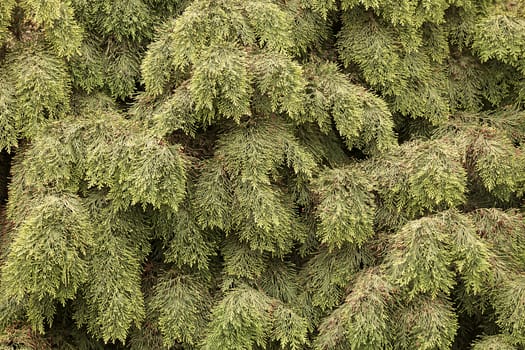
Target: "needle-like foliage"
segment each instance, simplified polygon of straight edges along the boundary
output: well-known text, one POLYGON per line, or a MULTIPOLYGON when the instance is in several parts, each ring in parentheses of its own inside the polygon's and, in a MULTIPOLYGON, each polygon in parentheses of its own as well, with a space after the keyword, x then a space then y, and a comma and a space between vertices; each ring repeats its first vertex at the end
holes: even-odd
POLYGON ((52 350, 496 350, 525 350, 525 35, 525 1, 509 0, 0 0, 0 350, 52 350))

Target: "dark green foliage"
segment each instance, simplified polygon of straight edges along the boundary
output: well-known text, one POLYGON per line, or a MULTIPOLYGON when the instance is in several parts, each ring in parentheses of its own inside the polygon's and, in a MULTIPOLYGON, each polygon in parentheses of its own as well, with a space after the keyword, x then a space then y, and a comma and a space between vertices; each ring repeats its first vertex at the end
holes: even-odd
POLYGON ((261 350, 460 350, 525 349, 525 224, 523 213, 525 186, 525 2, 506 0, 68 0, 2 0, 0 6, 0 347, 4 349, 261 350))

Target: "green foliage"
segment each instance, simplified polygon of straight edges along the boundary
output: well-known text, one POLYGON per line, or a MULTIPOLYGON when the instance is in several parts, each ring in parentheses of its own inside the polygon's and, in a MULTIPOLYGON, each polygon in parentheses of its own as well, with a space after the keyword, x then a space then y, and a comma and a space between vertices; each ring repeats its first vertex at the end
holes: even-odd
POLYGON ((371 9, 376 13, 395 25, 402 25, 419 27, 425 22, 434 22, 439 23, 444 21, 445 10, 449 7, 451 1, 441 0, 429 2, 414 0, 404 0, 400 1, 386 0, 381 1, 373 0, 342 0, 342 9, 354 8, 354 6, 361 5, 367 9, 371 9))
POLYGON ((336 8, 336 2, 333 0, 326 1, 312 0, 302 0, 302 3, 307 7, 311 8, 315 11, 320 13, 325 19, 329 11, 337 9, 336 8))
POLYGON ((494 296, 494 307, 498 316, 497 323, 502 328, 503 332, 511 336, 514 341, 522 345, 525 343, 524 331, 525 323, 522 316, 525 294, 525 281, 523 276, 513 276, 512 279, 504 281, 503 283, 501 292, 494 296))
POLYGON ((249 107, 250 97, 252 90, 247 70, 248 61, 246 53, 235 45, 222 44, 215 46, 211 46, 203 51, 196 60, 196 67, 190 85, 190 91, 195 101, 195 108, 204 112, 202 113, 212 116, 215 111, 220 114, 239 121, 242 116, 251 114, 249 107), (221 103, 214 102, 218 97, 221 103))
POLYGON ((307 320, 285 304, 266 295, 262 292, 245 286, 228 291, 220 303, 216 306, 211 315, 211 321, 208 326, 207 335, 203 342, 203 349, 211 349, 217 346, 232 349, 256 349, 267 344, 275 344, 275 348, 284 349, 302 349, 308 342, 307 336, 308 328, 307 320))
POLYGON ((18 233, 10 248, 2 273, 1 284, 9 286, 1 298, 12 298, 20 303, 27 297, 30 301, 27 312, 32 325, 41 332, 45 331, 40 312, 45 313, 46 308, 53 308, 52 303, 53 299, 64 304, 67 299, 72 299, 81 285, 87 281, 89 260, 88 252, 94 243, 89 217, 79 198, 69 195, 49 195, 33 203, 34 207, 26 220, 18 229, 18 233))
POLYGON ((129 145, 132 151, 128 154, 131 164, 125 177, 120 185, 125 188, 129 188, 132 200, 132 204, 139 203, 149 203, 158 208, 164 205, 170 206, 173 210, 177 210, 178 205, 185 196, 184 190, 181 185, 185 183, 185 177, 183 161, 180 155, 180 148, 176 146, 170 146, 164 145, 160 142, 152 142, 149 140, 139 140, 139 144, 129 145))
POLYGON ((30 137, 34 136, 38 128, 49 119, 62 117, 68 111, 70 88, 70 80, 65 63, 51 52, 46 51, 41 45, 20 45, 13 51, 7 54, 1 76, 5 77, 5 86, 0 91, 2 130, 2 135, 0 139, 4 142, 0 146, 6 149, 17 145, 16 139, 22 137, 30 137))
POLYGON ((125 41, 126 39, 137 40, 142 40, 151 34, 151 27, 153 20, 152 10, 142 0, 120 1, 120 0, 109 2, 98 0, 94 1, 78 0, 73 0, 73 4, 79 13, 79 17, 84 21, 89 29, 96 29, 101 34, 112 37, 119 41, 125 41), (119 14, 117 16, 110 14, 119 14))
POLYGON ((452 237, 452 248, 455 260, 456 270, 463 280, 467 292, 474 294, 479 294, 486 284, 491 282, 493 272, 491 270, 491 262, 494 258, 494 254, 491 249, 491 245, 478 237, 475 224, 463 216, 453 212, 449 217, 445 216, 445 220, 449 220, 450 223, 448 228, 452 237))
POLYGON ((472 136, 472 142, 469 146, 468 159, 470 165, 476 167, 476 172, 486 190, 499 199, 508 200, 511 195, 516 192, 518 185, 516 175, 522 172, 523 166, 521 152, 512 145, 511 141, 507 139, 504 135, 498 135, 496 140, 496 135, 497 131, 488 129, 482 129, 472 136))
POLYGON ((394 135, 392 131, 393 124, 391 119, 391 115, 384 101, 361 87, 350 83, 347 78, 339 72, 336 65, 328 63, 312 62, 308 67, 306 74, 308 78, 307 90, 309 91, 305 101, 306 113, 302 118, 308 121, 316 121, 323 130, 329 130, 331 123, 330 118, 332 117, 338 132, 344 137, 347 148, 358 147, 368 154, 376 155, 392 148, 395 143, 394 135))
POLYGON ((525 237, 525 227, 522 215, 512 211, 506 212, 493 208, 487 209, 478 209, 470 214, 480 235, 486 238, 487 242, 494 250, 499 259, 503 260, 504 264, 500 269, 494 271, 499 273, 501 279, 509 271, 519 271, 525 264, 524 248, 522 237, 525 237), (501 269, 504 271, 497 271, 501 269))
POLYGON ((320 334, 315 343, 314 349, 334 349, 340 341, 346 344, 349 349, 391 349, 390 336, 387 330, 390 326, 389 321, 388 303, 392 292, 392 285, 377 271, 370 269, 362 272, 357 276, 350 292, 342 306, 338 307, 331 315, 323 320, 319 327, 320 334))
POLYGON ((260 278, 266 267, 266 257, 251 249, 245 244, 243 244, 234 239, 229 239, 224 242, 224 246, 222 247, 221 252, 224 258, 224 269, 226 274, 232 277, 254 279, 260 278))
MULTIPOLYGON (((281 310, 284 317, 294 319, 289 322, 298 322, 298 324, 302 324, 306 321, 298 318, 294 313, 301 310, 295 308, 294 302, 299 296, 299 279, 297 275, 297 268, 293 263, 276 258, 275 258, 268 261, 267 267, 258 282, 266 294, 285 303, 289 303, 294 310, 281 310)), ((298 332, 304 335, 306 334, 306 328, 304 331, 298 332)), ((282 337, 284 337, 283 332, 283 330, 280 330, 282 337)), ((292 327, 294 333, 297 329, 292 327)), ((282 338, 281 340, 286 342, 286 339, 282 338)))
MULTIPOLYGON (((17 120, 14 103, 14 86, 7 84, 1 84, 0 89, 0 144, 3 149, 11 150, 11 148, 18 145, 18 139, 19 131, 17 125, 17 120)), ((5 76, 4 71, 0 68, 0 75, 5 76)))
POLYGON ((7 1, 3 1, 0 5, 0 43, 4 42, 7 37, 8 39, 9 33, 8 26, 10 22, 12 12, 16 4, 16 0, 9 0, 7 1))
POLYGON ((254 349, 255 346, 264 346, 267 337, 266 330, 271 322, 270 311, 272 306, 271 299, 260 292, 250 288, 240 288, 227 293, 220 303, 215 307, 212 313, 207 335, 204 341, 203 349, 213 349, 217 348, 234 349, 254 349))
POLYGON ((379 197, 382 202, 376 218, 380 226, 397 227, 405 222, 424 214, 442 209, 455 207, 464 203, 466 199, 465 194, 467 183, 466 172, 461 163, 461 154, 456 146, 448 144, 447 139, 438 139, 422 143, 418 141, 408 142, 381 157, 377 158, 364 166, 366 171, 370 171, 377 176, 377 184, 379 197))
POLYGON ((370 258, 365 251, 359 250, 352 246, 334 250, 331 252, 327 249, 322 249, 315 254, 307 263, 301 273, 301 279, 305 286, 305 290, 310 296, 311 302, 313 306, 319 307, 323 310, 330 309, 339 304, 342 298, 345 294, 345 287, 349 284, 352 277, 359 269, 361 264, 367 264, 370 258))
POLYGON ((0 0, 0 319, 0 349, 154 350, 216 349, 289 350, 404 350, 523 349, 525 345, 525 222, 522 217, 525 191, 525 4, 521 1, 423 0, 19 0, 0 0))
POLYGON ((178 274, 174 272, 167 272, 154 287, 154 294, 149 304, 149 308, 156 311, 159 315, 159 326, 162 333, 164 345, 168 347, 176 342, 185 343, 195 345, 202 336, 203 332, 208 320, 208 316, 210 305, 210 297, 205 293, 206 287, 205 281, 200 280, 195 276, 178 274))
POLYGON ((516 348, 509 342, 507 337, 500 335, 494 335, 490 336, 484 336, 479 340, 474 343, 472 349, 475 350, 494 350, 498 349, 505 350, 515 350, 516 348))
POLYGON ((433 298, 426 296, 419 296, 397 312, 395 322, 401 331, 396 340, 396 348, 403 349, 450 349, 452 343, 458 326, 458 321, 451 302, 444 298, 433 298))
POLYGON ((125 341, 129 329, 132 323, 139 327, 145 316, 144 298, 141 289, 141 266, 150 249, 148 239, 148 229, 141 216, 140 211, 131 209, 125 212, 114 212, 106 199, 95 192, 88 200, 87 205, 96 224, 94 232, 94 248, 90 255, 89 278, 84 285, 79 297, 76 301, 74 318, 78 325, 86 325, 89 332, 97 338, 101 338, 105 342, 118 340, 125 341))
POLYGON ((263 99, 257 107, 262 113, 268 111, 273 112, 287 113, 292 117, 297 115, 303 111, 303 91, 307 82, 303 79, 301 66, 294 62, 284 55, 279 53, 264 52, 254 57, 252 64, 259 93, 268 97, 269 101, 263 99))
POLYGON ((200 269, 207 269, 210 256, 214 254, 214 242, 210 240, 211 237, 197 224, 192 209, 187 205, 183 205, 175 213, 168 207, 164 207, 160 209, 153 214, 153 226, 154 234, 162 239, 165 243, 166 249, 164 252, 166 262, 173 263, 179 267, 186 265, 191 267, 196 266, 200 269))
POLYGON ((300 316, 292 310, 280 304, 273 312, 274 321, 272 337, 279 341, 282 349, 289 349, 291 350, 302 349, 304 345, 308 342, 306 337, 307 333, 308 325, 305 319, 300 316))
POLYGON ((449 248, 450 244, 450 237, 440 223, 444 218, 437 216, 432 218, 426 217, 408 222, 392 237, 388 254, 386 258, 387 264, 390 268, 389 274, 396 285, 406 288, 409 299, 420 293, 428 293, 435 298, 440 292, 449 293, 455 284, 453 272, 449 268, 453 260, 453 255, 449 248))
POLYGON ((175 44, 176 40, 171 29, 175 24, 173 21, 169 21, 158 31, 156 40, 150 44, 141 66, 142 75, 146 89, 150 95, 155 96, 162 93, 170 78, 175 73, 176 67, 172 60, 173 54, 173 47, 175 44))
POLYGON ((292 205, 277 184, 282 181, 278 172, 278 167, 287 166, 298 176, 312 177, 315 165, 313 158, 299 143, 293 135, 289 133, 287 124, 281 120, 269 119, 236 127, 219 139, 213 161, 206 164, 210 166, 219 166, 225 174, 218 173, 213 169, 213 180, 217 186, 206 189, 197 184, 197 202, 203 204, 209 202, 210 206, 202 206, 201 220, 213 223, 227 231, 236 231, 242 241, 247 241, 252 249, 276 252, 288 250, 293 241, 287 241, 286 236, 299 240, 303 239, 304 235, 301 223, 295 216, 292 205), (222 188, 229 179, 230 188, 222 188), (226 217, 221 215, 229 208, 226 217), (231 202, 220 203, 231 198, 231 202), (225 220, 230 224, 225 227, 225 220))
POLYGON ((317 233, 321 241, 331 247, 341 248, 344 243, 352 243, 360 245, 366 241, 374 234, 373 223, 375 209, 374 199, 371 193, 372 185, 366 181, 365 173, 349 169, 336 169, 325 173, 317 179, 319 197, 318 214, 320 221, 317 233))
POLYGON ((525 38, 524 33, 525 25, 525 21, 521 18, 512 17, 507 14, 495 14, 484 19, 478 23, 475 32, 473 45, 473 49, 477 51, 482 61, 486 61, 490 59, 497 59, 507 64, 514 65, 523 72, 525 67, 522 62, 525 49, 525 38))
POLYGON ((312 50, 317 48, 321 49, 325 40, 331 36, 331 19, 327 17, 328 11, 336 9, 335 2, 331 0, 330 1, 306 0, 293 0, 282 3, 283 7, 289 14, 290 18, 293 18, 293 29, 291 33, 294 46, 291 50, 298 55, 306 55, 312 50))
POLYGON ((83 30, 74 18, 74 12, 69 1, 51 0, 25 0, 20 2, 19 6, 29 14, 34 22, 39 25, 46 28, 45 32, 45 36, 55 51, 59 56, 71 57, 76 51, 80 45, 82 38, 83 30))
MULTIPOLYGON (((374 87, 383 91, 385 95, 391 98, 393 109, 403 114, 427 119, 434 124, 438 124, 444 121, 449 111, 446 95, 444 75, 440 66, 433 63, 424 47, 420 47, 422 41, 421 34, 409 26, 403 26, 393 25, 360 8, 344 12, 344 26, 339 34, 340 38, 338 45, 340 57, 345 66, 358 65, 366 81, 374 87)), ((398 5, 391 6, 397 9, 398 5)))

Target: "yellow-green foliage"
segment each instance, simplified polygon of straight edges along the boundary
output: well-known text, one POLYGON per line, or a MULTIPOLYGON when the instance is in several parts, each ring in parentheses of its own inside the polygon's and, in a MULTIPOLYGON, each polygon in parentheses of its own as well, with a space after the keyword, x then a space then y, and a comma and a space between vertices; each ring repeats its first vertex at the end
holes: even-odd
POLYGON ((523 350, 525 346, 525 226, 523 215, 525 187, 525 4, 519 0, 0 0, 0 263, 0 349, 264 350, 523 350))

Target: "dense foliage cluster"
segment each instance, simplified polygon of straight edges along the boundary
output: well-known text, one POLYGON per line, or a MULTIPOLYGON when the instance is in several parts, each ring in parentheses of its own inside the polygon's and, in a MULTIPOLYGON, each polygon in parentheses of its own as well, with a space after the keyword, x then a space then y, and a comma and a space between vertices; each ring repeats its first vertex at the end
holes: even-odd
POLYGON ((525 1, 500 0, 0 0, 0 226, 0 350, 33 349, 374 350, 525 349, 525 223, 523 217, 525 179, 525 1))

